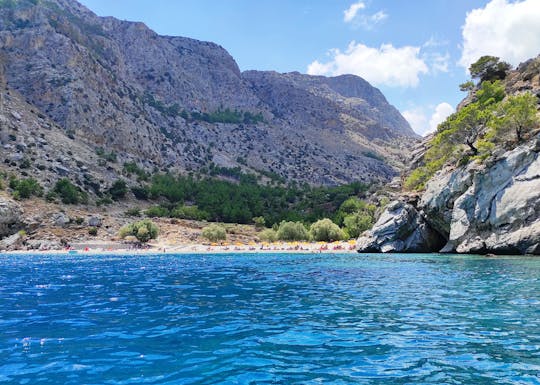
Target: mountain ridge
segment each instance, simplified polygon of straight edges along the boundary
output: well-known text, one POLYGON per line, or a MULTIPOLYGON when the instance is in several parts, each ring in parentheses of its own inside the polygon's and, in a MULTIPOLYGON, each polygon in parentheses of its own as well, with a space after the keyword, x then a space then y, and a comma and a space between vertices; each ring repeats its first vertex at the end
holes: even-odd
POLYGON ((246 172, 274 173, 289 180, 319 185, 334 185, 356 181, 385 181, 395 176, 403 165, 402 150, 418 137, 395 108, 389 105, 382 93, 362 79, 351 75, 329 78, 299 74, 258 71, 241 71, 231 55, 220 45, 184 37, 160 36, 142 23, 98 16, 76 1, 58 0, 43 1, 11 0, 0 5, 0 50, 8 84, 65 130, 66 134, 91 146, 105 147, 118 153, 121 161, 135 161, 145 168, 184 172, 204 170, 213 164, 223 167, 240 167, 246 172), (230 120, 208 121, 227 110, 230 120))

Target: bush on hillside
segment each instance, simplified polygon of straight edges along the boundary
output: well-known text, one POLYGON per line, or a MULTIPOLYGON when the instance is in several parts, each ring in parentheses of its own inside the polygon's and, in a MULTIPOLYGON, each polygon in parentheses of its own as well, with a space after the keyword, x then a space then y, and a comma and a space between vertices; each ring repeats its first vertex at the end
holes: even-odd
POLYGON ((148 219, 144 219, 124 226, 120 229, 119 234, 120 238, 124 238, 128 236, 134 236, 141 242, 147 242, 152 239, 156 239, 159 233, 159 229, 157 225, 153 222, 148 219))
POLYGON ((86 203, 88 199, 87 193, 83 191, 78 187, 73 184, 68 178, 63 178, 57 181, 53 189, 54 193, 59 197, 64 204, 73 204, 86 203))
POLYGON ((11 178, 9 185, 12 190, 13 188, 13 195, 15 199, 27 199, 33 196, 43 196, 43 188, 36 179, 32 178, 26 178, 18 180, 15 178, 11 178))
POLYGON ((342 230, 334 223, 328 218, 324 218, 314 223, 310 226, 310 234, 313 240, 318 241, 323 241, 328 242, 342 240, 345 236, 342 230))
POLYGON ((170 211, 166 208, 161 206, 153 206, 144 211, 144 214, 149 217, 167 217, 170 215, 170 211))
POLYGON ((109 189, 108 192, 113 200, 117 201, 124 198, 127 192, 128 192, 128 188, 126 182, 120 179, 115 181, 109 189))
POLYGON ((307 230, 301 222, 283 221, 282 220, 277 231, 277 236, 279 240, 288 241, 296 241, 309 240, 310 236, 307 230))
POLYGON ((222 241, 226 240, 227 236, 225 228, 223 226, 216 224, 211 224, 211 225, 204 227, 201 234, 202 236, 211 242, 215 242, 222 241))
POLYGON ((271 229, 263 229, 258 235, 258 236, 261 241, 268 242, 273 242, 277 241, 278 237, 277 238, 277 233, 275 230, 271 229))
POLYGON ((344 219, 344 223, 345 229, 350 238, 358 238, 360 234, 372 227, 374 223, 373 216, 365 213, 358 212, 347 216, 344 219))
POLYGON ((173 209, 170 214, 172 217, 181 219, 200 220, 198 221, 208 220, 210 216, 207 212, 201 210, 196 206, 192 206, 180 205, 173 209))

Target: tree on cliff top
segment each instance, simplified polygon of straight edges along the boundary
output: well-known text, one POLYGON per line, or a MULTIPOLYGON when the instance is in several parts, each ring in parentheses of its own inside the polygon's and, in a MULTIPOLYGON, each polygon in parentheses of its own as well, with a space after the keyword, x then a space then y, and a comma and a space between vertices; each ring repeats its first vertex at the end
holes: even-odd
POLYGON ((509 63, 502 61, 498 57, 485 55, 487 56, 483 56, 474 63, 469 67, 469 71, 473 79, 479 79, 480 82, 496 80, 505 78, 508 70, 512 67, 509 63))

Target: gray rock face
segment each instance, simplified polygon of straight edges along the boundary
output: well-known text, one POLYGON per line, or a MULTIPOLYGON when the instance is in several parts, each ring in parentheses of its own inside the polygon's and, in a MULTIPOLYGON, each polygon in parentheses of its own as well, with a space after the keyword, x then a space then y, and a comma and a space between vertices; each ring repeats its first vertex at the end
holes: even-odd
POLYGON ((448 238, 450 231, 450 224, 452 217, 452 212, 454 205, 454 201, 466 191, 471 184, 474 171, 471 166, 466 168, 452 171, 447 169, 443 169, 433 178, 429 181, 418 205, 423 217, 428 218, 430 225, 442 235, 448 238))
POLYGON ((93 227, 101 227, 102 225, 102 218, 97 216, 95 216, 88 219, 88 226, 93 227))
POLYGON ((19 233, 15 233, 1 240, 0 241, 0 251, 10 250, 14 249, 22 243, 22 237, 19 233))
POLYGON ((507 153, 490 167, 476 174, 470 187, 455 201, 450 226, 449 242, 447 248, 463 253, 485 252, 521 254, 526 253, 538 254, 540 249, 540 158, 537 149, 540 137, 528 145, 521 146, 507 153))
MULTIPOLYGON (((396 149, 405 148, 417 138, 405 120, 378 90, 357 76, 341 76, 333 78, 251 71, 241 73, 236 63, 226 50, 215 44, 182 37, 159 36, 143 24, 98 17, 74 0, 18 1, 0 8, 0 50, 8 86, 16 90, 78 142, 116 152, 121 160, 137 161, 152 168, 186 171, 206 168, 213 162, 219 166, 240 167, 245 171, 262 175, 271 172, 287 178, 317 184, 338 184, 359 180, 390 180, 404 163, 396 149), (222 108, 261 115, 264 121, 217 122, 196 118, 194 114, 211 114, 222 108)), ((52 168, 58 174, 75 173, 73 165, 62 164, 52 168)), ((45 127, 27 128, 42 133, 45 127)), ((25 118, 24 114, 15 112, 15 117, 25 118)))
POLYGON ((360 252, 419 252, 417 253, 428 252, 440 248, 444 242, 442 237, 427 224, 415 208, 410 204, 399 201, 391 202, 375 224, 372 229, 359 238, 357 242, 357 250, 360 252))
POLYGON ((22 210, 18 204, 14 201, 10 199, 4 197, 0 197, 0 239, 11 235, 15 233, 22 228, 23 224, 22 215, 22 210))
POLYGON ((40 239, 36 240, 29 240, 25 242, 26 245, 29 250, 38 250, 42 251, 47 250, 58 250, 62 249, 62 245, 59 241, 53 240, 43 240, 40 239))
POLYGON ((439 173, 429 182, 417 208, 401 202, 395 202, 389 206, 370 232, 358 240, 358 251, 379 251, 384 252, 421 250, 429 252, 487 253, 510 254, 540 254, 540 135, 529 142, 503 154, 485 166, 471 165, 451 171, 439 173), (439 241, 446 238, 447 244, 440 251, 440 242, 432 242, 438 237, 439 241))
POLYGON ((59 212, 54 214, 53 214, 51 219, 54 225, 56 226, 63 227, 69 224, 70 223, 70 219, 65 213, 59 212))

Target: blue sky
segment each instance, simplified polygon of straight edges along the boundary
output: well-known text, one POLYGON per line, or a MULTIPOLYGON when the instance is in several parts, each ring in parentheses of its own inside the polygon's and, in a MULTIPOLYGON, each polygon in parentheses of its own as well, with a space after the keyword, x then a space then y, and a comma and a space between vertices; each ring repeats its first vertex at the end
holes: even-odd
POLYGON ((444 119, 464 96, 457 86, 469 78, 465 68, 481 55, 490 54, 501 57, 514 65, 540 53, 540 0, 414 0, 318 0, 180 0, 82 0, 82 3, 100 16, 114 16, 123 20, 141 21, 160 34, 184 36, 215 42, 227 49, 237 62, 241 70, 253 69, 286 72, 294 71, 331 76, 346 73, 353 73, 363 77, 383 92, 389 101, 399 109, 417 132, 424 134, 436 128, 437 123, 444 119))

